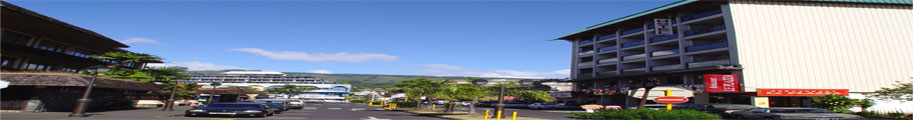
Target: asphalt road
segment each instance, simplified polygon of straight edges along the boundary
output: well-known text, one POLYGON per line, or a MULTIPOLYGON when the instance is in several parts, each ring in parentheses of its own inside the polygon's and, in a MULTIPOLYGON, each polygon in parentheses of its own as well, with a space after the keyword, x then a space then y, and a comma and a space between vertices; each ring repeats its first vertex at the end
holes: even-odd
POLYGON ((185 117, 180 119, 208 119, 212 118, 227 119, 248 120, 271 119, 280 119, 284 120, 293 119, 326 120, 446 120, 444 119, 435 117, 419 116, 415 114, 405 112, 384 110, 380 107, 367 106, 363 105, 344 103, 306 103, 303 109, 294 109, 286 111, 282 114, 278 114, 264 118, 228 117, 185 117))

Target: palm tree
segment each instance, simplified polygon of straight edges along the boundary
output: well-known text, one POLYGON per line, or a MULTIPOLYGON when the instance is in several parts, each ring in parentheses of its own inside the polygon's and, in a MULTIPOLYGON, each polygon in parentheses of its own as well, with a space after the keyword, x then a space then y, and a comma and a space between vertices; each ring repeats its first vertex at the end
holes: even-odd
POLYGON ((156 80, 153 81, 161 81, 170 82, 171 79, 178 78, 183 78, 188 76, 190 76, 184 73, 188 68, 184 67, 174 66, 165 66, 163 67, 152 67, 149 69, 147 71, 150 76, 156 80))
POLYGON ((299 86, 287 84, 279 87, 270 88, 266 90, 268 92, 278 94, 288 94, 287 99, 289 99, 296 94, 307 91, 315 90, 319 88, 317 88, 312 86, 299 86))
MULTIPOLYGON (((98 59, 112 60, 113 62, 110 63, 110 65, 115 67, 111 70, 114 71, 119 70, 120 67, 124 66, 125 63, 141 63, 148 62, 159 61, 162 59, 161 58, 153 55, 141 53, 123 52, 108 52, 96 55, 91 55, 90 57, 98 59)), ((144 66, 145 68, 145 63, 144 66)))

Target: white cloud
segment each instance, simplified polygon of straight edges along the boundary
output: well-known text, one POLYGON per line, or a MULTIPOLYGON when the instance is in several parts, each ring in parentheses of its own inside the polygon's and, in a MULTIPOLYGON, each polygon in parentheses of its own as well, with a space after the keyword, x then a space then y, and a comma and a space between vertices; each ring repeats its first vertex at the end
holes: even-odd
POLYGON ((121 42, 125 44, 144 43, 149 43, 160 44, 157 40, 149 38, 128 38, 125 40, 118 40, 121 42))
POLYGON ((161 63, 148 64, 150 65, 147 65, 151 67, 168 66, 178 66, 187 67, 189 71, 197 71, 212 70, 216 70, 237 69, 245 69, 243 68, 238 67, 223 65, 218 65, 210 63, 201 62, 197 61, 192 61, 194 62, 173 62, 165 64, 161 63))
POLYGON ((548 78, 564 78, 569 77, 570 73, 570 69, 552 71, 550 72, 524 71, 512 70, 473 70, 465 67, 448 65, 440 64, 423 64, 424 70, 418 73, 422 75, 443 76, 455 76, 478 77, 486 77, 509 78, 533 78, 537 79, 548 78), (460 69, 453 69, 458 68, 460 69))
POLYGON ((383 54, 367 53, 348 53, 344 52, 334 53, 311 53, 288 51, 269 51, 257 48, 239 48, 230 50, 234 51, 239 51, 251 53, 266 57, 271 59, 280 60, 294 60, 314 62, 334 61, 335 62, 354 62, 377 61, 397 61, 399 58, 395 56, 383 54))
POLYGON ((306 71, 311 73, 326 74, 331 74, 332 72, 328 70, 309 70, 311 71, 306 71))

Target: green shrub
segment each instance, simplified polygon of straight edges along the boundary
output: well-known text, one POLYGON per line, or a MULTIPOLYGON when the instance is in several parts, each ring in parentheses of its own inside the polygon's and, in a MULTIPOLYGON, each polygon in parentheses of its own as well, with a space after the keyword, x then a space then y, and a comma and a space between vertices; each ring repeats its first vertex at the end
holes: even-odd
POLYGON ((368 101, 362 100, 349 100, 350 103, 365 103, 368 101))
POLYGON ((625 109, 623 110, 600 110, 596 112, 592 113, 577 112, 573 113, 567 113, 573 116, 568 118, 579 119, 718 119, 722 118, 718 115, 701 111, 693 110, 664 110, 642 109, 625 109))
POLYGON ((880 113, 868 112, 858 112, 853 114, 859 115, 866 118, 871 119, 905 119, 907 115, 907 114, 900 112, 895 112, 884 114, 880 113))
POLYGON ((397 102, 389 102, 392 104, 398 104, 396 105, 397 107, 398 108, 413 107, 415 107, 416 103, 414 101, 406 102, 399 101, 397 102))

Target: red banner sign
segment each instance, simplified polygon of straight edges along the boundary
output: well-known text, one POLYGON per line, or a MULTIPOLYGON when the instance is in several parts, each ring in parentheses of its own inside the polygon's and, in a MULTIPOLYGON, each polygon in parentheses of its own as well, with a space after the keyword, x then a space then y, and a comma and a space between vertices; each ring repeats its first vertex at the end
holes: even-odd
POLYGON ((847 96, 850 94, 849 93, 848 89, 759 89, 761 88, 757 89, 758 96, 823 96, 829 94, 838 94, 843 96, 847 96))
POLYGON ((705 92, 740 92, 740 86, 737 75, 727 74, 706 74, 704 75, 705 83, 705 92))
POLYGON ((689 101, 689 99, 684 97, 674 96, 661 96, 663 97, 658 97, 654 99, 653 98, 654 102, 660 103, 671 104, 684 103, 688 101, 689 101))

